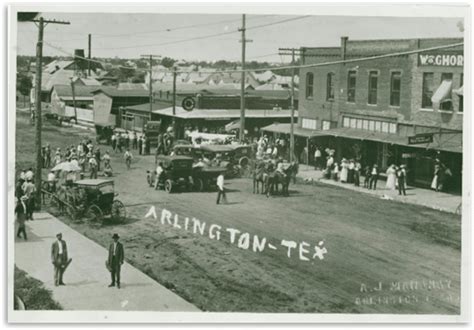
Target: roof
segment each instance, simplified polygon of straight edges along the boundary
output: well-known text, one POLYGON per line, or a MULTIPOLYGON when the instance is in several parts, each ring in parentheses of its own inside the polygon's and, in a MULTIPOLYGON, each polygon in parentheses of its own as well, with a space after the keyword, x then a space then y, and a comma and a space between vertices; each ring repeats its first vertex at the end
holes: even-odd
POLYGON ((208 144, 204 145, 200 145, 199 148, 200 149, 205 151, 218 152, 227 152, 232 151, 236 148, 232 148, 230 145, 212 144, 208 144))
MULTIPOLYGON (((164 101, 155 101, 152 105, 152 110, 159 110, 168 108, 172 106, 171 101, 168 102, 164 101)), ((147 103, 143 104, 131 106, 126 107, 125 110, 140 111, 144 111, 148 112, 150 109, 150 103, 147 103)))
POLYGON ((193 158, 191 157, 179 155, 172 155, 174 156, 168 155, 159 155, 158 154, 157 159, 162 160, 168 161, 177 160, 182 160, 193 161, 193 158))
MULTIPOLYGON (((222 119, 235 119, 240 118, 240 109, 195 109, 191 111, 185 111, 181 106, 176 106, 175 116, 174 114, 173 116, 172 107, 153 111, 155 114, 174 117, 185 119, 213 119, 217 120, 222 119)), ((263 110, 247 109, 245 113, 245 118, 291 118, 291 110, 263 110)), ((295 110, 295 117, 297 116, 297 112, 295 110)))
MULTIPOLYGON (((287 123, 276 123, 272 124, 262 128, 263 131, 272 132, 277 133, 290 134, 291 127, 290 129, 291 124, 287 123)), ((295 124, 294 127, 294 134, 298 136, 307 137, 311 137, 324 135, 326 134, 320 134, 317 132, 324 132, 322 131, 318 131, 314 130, 306 129, 299 127, 295 124)))
POLYGON ((100 86, 101 84, 100 82, 93 78, 89 77, 87 78, 81 77, 76 80, 78 80, 82 81, 83 84, 87 86, 100 86))
MULTIPOLYGON (((97 90, 100 87, 96 86, 87 86, 75 85, 74 88, 75 96, 78 97, 88 97, 93 98, 93 96, 92 92, 97 90)), ((72 97, 72 90, 71 85, 54 85, 53 87, 59 97, 72 97)))
POLYGON ((114 182, 113 180, 99 179, 83 179, 85 180, 80 180, 75 182, 76 185, 93 186, 100 186, 104 185, 113 184, 114 182))
POLYGON ((149 92, 146 90, 142 89, 120 90, 114 87, 105 86, 101 86, 101 87, 94 91, 93 94, 103 93, 111 97, 149 97, 149 92))
POLYGON ((117 87, 118 90, 140 90, 138 89, 148 90, 146 84, 142 83, 136 83, 122 82, 124 83, 119 83, 117 87))

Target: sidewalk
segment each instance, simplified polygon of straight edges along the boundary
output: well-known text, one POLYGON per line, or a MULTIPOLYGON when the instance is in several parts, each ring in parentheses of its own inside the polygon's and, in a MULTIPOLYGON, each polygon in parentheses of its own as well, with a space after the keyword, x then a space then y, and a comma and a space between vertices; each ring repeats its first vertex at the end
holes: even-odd
POLYGON ((323 178, 322 171, 313 169, 314 167, 300 164, 299 168, 299 172, 297 176, 306 182, 313 182, 318 181, 323 183, 341 187, 343 188, 379 196, 384 199, 393 200, 404 203, 419 205, 446 212, 453 213, 461 212, 458 208, 462 200, 461 196, 438 192, 432 190, 413 187, 409 186, 406 192, 408 196, 402 196, 398 195, 398 190, 389 190, 385 188, 386 181, 380 178, 377 183, 377 190, 369 190, 363 187, 364 177, 360 177, 361 187, 357 187, 352 184, 342 183, 338 181, 330 180, 323 178))
POLYGON ((110 282, 110 274, 105 267, 107 252, 105 248, 90 240, 47 213, 35 213, 35 221, 27 221, 27 227, 28 241, 16 238, 14 256, 15 264, 31 276, 43 282, 46 288, 53 292, 53 298, 66 310, 115 311, 128 311, 199 312, 198 308, 184 300, 126 262, 124 264, 121 271, 122 283, 121 289, 107 287, 110 282), (68 245, 69 257, 73 259, 64 276, 65 286, 54 286, 53 279, 53 267, 51 263, 51 244, 56 239, 55 234, 61 232, 68 245))

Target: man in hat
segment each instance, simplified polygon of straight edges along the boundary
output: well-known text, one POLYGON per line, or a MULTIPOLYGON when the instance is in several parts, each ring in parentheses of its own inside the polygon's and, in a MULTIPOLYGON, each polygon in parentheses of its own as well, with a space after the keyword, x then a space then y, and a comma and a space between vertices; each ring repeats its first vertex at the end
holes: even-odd
POLYGON ((379 176, 379 172, 377 164, 374 164, 371 170, 370 174, 369 189, 377 190, 376 189, 377 183, 379 176))
POLYGON ((396 173, 398 186, 399 195, 403 195, 406 196, 406 169, 405 165, 401 165, 399 169, 398 169, 396 173))
POLYGON ((25 224, 27 212, 27 207, 26 203, 28 198, 26 195, 22 195, 24 196, 21 196, 15 208, 15 213, 17 217, 18 226, 17 237, 20 238, 20 234, 23 234, 24 239, 27 240, 27 236, 26 231, 25 224))
POLYGON ((61 285, 65 285, 63 281, 63 275, 66 268, 68 264, 68 255, 67 246, 66 242, 62 238, 62 233, 56 234, 57 240, 52 244, 51 253, 52 262, 54 267, 54 281, 56 286, 61 285))
POLYGON ((108 287, 114 287, 116 283, 118 288, 120 289, 120 272, 121 266, 124 261, 124 249, 122 243, 119 242, 119 236, 116 232, 112 237, 114 241, 109 245, 108 264, 110 269, 112 282, 108 287))

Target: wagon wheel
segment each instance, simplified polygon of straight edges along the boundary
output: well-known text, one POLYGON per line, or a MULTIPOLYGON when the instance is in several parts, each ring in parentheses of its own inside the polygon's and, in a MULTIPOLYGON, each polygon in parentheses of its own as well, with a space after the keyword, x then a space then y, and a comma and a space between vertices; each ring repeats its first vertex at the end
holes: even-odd
POLYGON ((87 210, 85 213, 85 218, 87 222, 94 225, 98 225, 100 224, 103 217, 103 214, 100 208, 96 205, 91 205, 87 210))
POLYGON ((66 213, 69 217, 70 219, 74 221, 78 220, 78 212, 74 206, 70 204, 65 204, 65 209, 66 213))
POLYGON ((164 190, 169 193, 171 193, 173 188, 173 184, 171 180, 169 179, 168 178, 165 182, 164 186, 164 190))
POLYGON ((112 205, 111 212, 112 219, 117 222, 122 223, 126 220, 126 209, 123 203, 119 200, 114 200, 112 205))
POLYGON ((202 192, 204 189, 204 183, 202 179, 201 178, 198 178, 194 179, 194 187, 193 187, 195 191, 202 192))

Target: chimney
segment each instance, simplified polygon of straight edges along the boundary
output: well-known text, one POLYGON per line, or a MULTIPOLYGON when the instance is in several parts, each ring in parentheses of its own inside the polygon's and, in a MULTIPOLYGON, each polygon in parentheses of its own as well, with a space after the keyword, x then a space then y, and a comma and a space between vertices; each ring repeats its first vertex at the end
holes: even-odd
POLYGON ((342 36, 341 39, 341 56, 341 60, 346 60, 346 50, 348 38, 347 36, 342 36))

